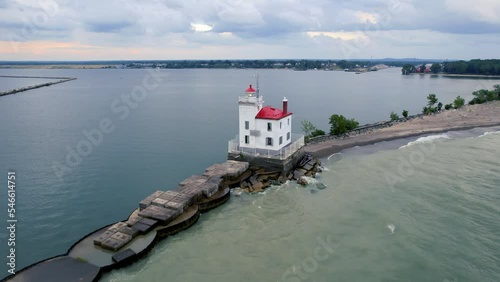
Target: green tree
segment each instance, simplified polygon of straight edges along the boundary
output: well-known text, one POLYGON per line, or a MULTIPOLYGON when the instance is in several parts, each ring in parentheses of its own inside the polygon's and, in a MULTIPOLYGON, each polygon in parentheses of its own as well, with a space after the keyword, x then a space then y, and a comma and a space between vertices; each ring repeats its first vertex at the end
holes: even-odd
POLYGON ((301 128, 303 132, 304 132, 306 136, 310 136, 312 133, 313 132, 317 130, 317 129, 310 121, 306 120, 302 120, 301 123, 301 128))
POLYGON ((465 100, 459 96, 457 96, 456 99, 455 99, 453 104, 455 109, 458 109, 464 106, 465 104, 465 100))
POLYGON ((436 73, 434 74, 441 72, 442 68, 441 64, 437 63, 433 63, 430 69, 431 69, 432 73, 436 73))
POLYGON ((494 85, 494 88, 493 93, 494 91, 497 95, 497 98, 495 99, 500 100, 500 84, 496 84, 498 85, 494 85))
POLYGON ((437 106, 437 110, 440 111, 441 111, 441 110, 443 106, 443 105, 440 101, 437 106))
POLYGON ((406 64, 404 65, 403 65, 402 69, 402 73, 403 75, 407 75, 413 73, 417 72, 416 71, 416 68, 411 64, 406 64))
POLYGON ((341 115, 340 115, 335 114, 330 117, 330 120, 329 124, 331 125, 330 134, 333 135, 340 135, 349 131, 359 126, 359 122, 358 122, 354 119, 348 119, 341 115))
POLYGON ((488 97, 489 91, 485 89, 480 89, 482 90, 475 91, 472 93, 474 97, 472 100, 475 104, 481 104, 486 102, 487 100, 488 102, 488 97))
POLYGON ((312 132, 310 136, 313 137, 319 136, 326 135, 325 131, 318 129, 316 129, 316 130, 312 132))
POLYGON ((453 105, 451 104, 446 104, 445 106, 445 110, 449 110, 453 108, 453 105))
POLYGON ((437 110, 437 108, 436 107, 432 107, 428 106, 429 107, 423 107, 423 109, 422 113, 426 115, 429 115, 436 112, 437 110))
POLYGON ((409 112, 407 110, 403 110, 402 115, 403 117, 408 118, 408 116, 409 112))
POLYGON ((305 139, 307 142, 310 138, 318 136, 326 135, 326 133, 322 130, 316 128, 310 121, 304 120, 302 121, 301 122, 302 126, 301 127, 306 136, 305 135, 305 139))
POLYGON ((399 120, 399 116, 400 115, 396 114, 394 111, 390 113, 390 117, 391 121, 395 121, 399 120))
POLYGON ((428 101, 428 105, 429 107, 433 107, 438 101, 437 96, 436 98, 436 94, 429 94, 427 97, 428 101))

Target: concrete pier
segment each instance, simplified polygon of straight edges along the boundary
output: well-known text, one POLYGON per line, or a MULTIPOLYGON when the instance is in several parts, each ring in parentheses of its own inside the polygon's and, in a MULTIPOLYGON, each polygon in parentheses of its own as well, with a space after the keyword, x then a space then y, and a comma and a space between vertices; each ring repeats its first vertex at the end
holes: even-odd
POLYGON ((318 160, 301 152, 301 158, 294 158, 290 166, 290 171, 285 174, 281 170, 273 171, 274 166, 266 167, 252 166, 247 162, 229 160, 220 164, 215 164, 206 169, 202 175, 194 175, 179 183, 177 188, 164 191, 156 191, 139 202, 138 206, 127 218, 122 221, 110 224, 91 232, 71 246, 67 252, 59 256, 38 262, 19 271, 13 276, 7 277, 1 281, 43 282, 64 281, 86 282, 98 281, 102 273, 127 266, 147 255, 150 251, 159 241, 188 228, 197 222, 201 214, 224 204, 231 197, 230 188, 239 187, 248 192, 259 192, 273 184, 283 183, 290 179, 298 180, 305 176, 313 177, 319 169, 320 164, 318 160))
POLYGON ((228 184, 243 175, 249 168, 248 162, 228 161, 224 163, 212 165, 201 175, 194 175, 181 182, 177 188, 165 191, 157 191, 139 202, 138 208, 133 211, 127 219, 98 229, 90 233, 75 243, 65 254, 33 264, 19 271, 15 275, 7 277, 1 281, 45 282, 62 281, 98 281, 102 273, 129 265, 143 257, 161 240, 188 228, 197 222, 201 213, 206 212, 219 206, 226 202, 230 196, 228 184))

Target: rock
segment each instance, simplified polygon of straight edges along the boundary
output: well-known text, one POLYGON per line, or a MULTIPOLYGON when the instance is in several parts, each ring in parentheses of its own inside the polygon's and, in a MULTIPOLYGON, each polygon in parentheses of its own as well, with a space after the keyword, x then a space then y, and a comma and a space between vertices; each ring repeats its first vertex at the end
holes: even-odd
POLYGON ((310 189, 310 193, 313 194, 317 193, 319 191, 316 189, 310 189))
POLYGON ((249 188, 244 188, 246 189, 242 189, 243 192, 248 193, 250 192, 249 188))
POLYGON ((302 176, 303 177, 298 178, 297 180, 297 184, 304 186, 308 185, 309 184, 306 178, 302 176))
POLYGON ((261 182, 257 182, 256 184, 252 185, 253 190, 258 190, 262 191, 264 187, 264 184, 261 182))
POLYGON ((322 190, 326 188, 326 185, 322 183, 316 183, 316 188, 319 188, 317 189, 322 190))
POLYGON ((314 165, 315 164, 310 162, 306 164, 303 166, 304 169, 308 171, 311 170, 312 170, 312 169, 314 165))
POLYGON ((240 183, 240 187, 241 189, 245 189, 249 188, 250 185, 247 183, 249 182, 243 181, 240 183))
POLYGON ((270 185, 272 185, 276 186, 281 184, 281 182, 276 180, 270 180, 270 185))
POLYGON ((286 183, 287 180, 288 182, 288 178, 283 174, 279 176, 278 181, 278 182, 282 184, 286 183))
POLYGON ((301 169, 297 170, 295 170, 293 174, 293 178, 298 180, 300 178, 306 175, 304 174, 307 172, 305 172, 301 169))

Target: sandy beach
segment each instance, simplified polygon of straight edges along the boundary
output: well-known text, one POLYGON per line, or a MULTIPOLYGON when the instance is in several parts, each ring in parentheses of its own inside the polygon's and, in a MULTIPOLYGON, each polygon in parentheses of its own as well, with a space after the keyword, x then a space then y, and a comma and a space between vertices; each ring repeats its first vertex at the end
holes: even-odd
POLYGON ((305 147, 305 151, 321 158, 325 157, 351 147, 373 144, 378 142, 429 134, 444 132, 452 130, 464 130, 479 127, 484 127, 500 125, 500 101, 494 101, 485 104, 477 105, 467 105, 460 109, 446 111, 436 114, 413 119, 403 122, 398 123, 390 127, 379 129, 372 132, 343 139, 334 139, 314 144, 310 144, 305 147))

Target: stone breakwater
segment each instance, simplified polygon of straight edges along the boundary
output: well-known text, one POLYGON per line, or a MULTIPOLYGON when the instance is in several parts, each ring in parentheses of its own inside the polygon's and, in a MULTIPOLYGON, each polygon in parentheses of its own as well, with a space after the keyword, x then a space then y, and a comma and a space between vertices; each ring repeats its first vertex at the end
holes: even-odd
POLYGON ((146 255, 159 241, 188 228, 197 222, 201 214, 221 205, 230 199, 230 188, 241 187, 248 192, 258 192, 274 184, 280 184, 292 179, 300 179, 306 176, 314 177, 316 172, 320 171, 320 161, 309 155, 305 155, 297 164, 295 169, 288 173, 268 171, 261 167, 250 167, 249 163, 231 160, 221 164, 215 164, 206 169, 202 175, 194 175, 181 182, 178 187, 172 190, 157 191, 140 201, 137 208, 125 220, 108 225, 90 233, 78 241, 64 254, 38 262, 19 271, 15 275, 7 277, 1 281, 21 281, 25 282, 34 281, 40 282, 49 281, 98 281, 103 273, 109 271, 130 265, 146 255))
POLYGON ((9 90, 1 92, 0 91, 0 96, 4 96, 26 91, 43 87, 47 87, 53 85, 62 83, 67 82, 72 80, 76 80, 76 78, 62 77, 40 77, 20 76, 0 76, 0 77, 13 78, 27 78, 48 79, 57 79, 57 81, 48 82, 30 86, 19 88, 9 90))

